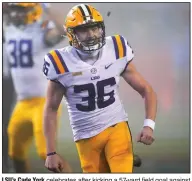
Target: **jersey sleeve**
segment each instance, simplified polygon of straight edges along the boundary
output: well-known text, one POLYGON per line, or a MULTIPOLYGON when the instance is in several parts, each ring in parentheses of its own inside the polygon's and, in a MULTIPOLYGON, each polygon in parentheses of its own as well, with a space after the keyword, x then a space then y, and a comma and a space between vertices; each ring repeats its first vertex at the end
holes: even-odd
POLYGON ((59 76, 64 74, 68 72, 69 72, 69 71, 64 61, 63 56, 62 56, 60 51, 58 50, 53 50, 51 51, 45 55, 44 59, 43 72, 46 77, 48 78, 46 79, 53 80, 58 80, 59 76))
POLYGON ((127 63, 133 59, 134 58, 134 54, 132 49, 127 40, 127 39, 120 35, 114 35, 113 37, 112 35, 113 44, 114 46, 116 59, 126 58, 127 63))
POLYGON ((127 60, 128 62, 133 60, 134 56, 134 51, 133 50, 126 39, 124 39, 126 44, 127 58, 127 60))
POLYGON ((46 30, 50 30, 56 28, 56 26, 54 22, 50 20, 46 20, 42 22, 41 26, 46 32, 46 30))
POLYGON ((44 11, 45 11, 51 7, 51 4, 49 3, 41 3, 41 5, 44 11))
POLYGON ((118 60, 119 70, 120 75, 122 76, 122 75, 131 61, 133 60, 134 56, 133 50, 132 49, 127 40, 127 39, 120 35, 116 35, 112 36, 112 39, 115 52, 116 60, 118 60))
POLYGON ((9 77, 10 77, 10 69, 8 59, 6 48, 6 43, 3 43, 3 77, 6 77, 4 78, 9 77))
POLYGON ((49 21, 46 28, 48 29, 52 29, 56 28, 56 26, 54 22, 53 21, 49 21))

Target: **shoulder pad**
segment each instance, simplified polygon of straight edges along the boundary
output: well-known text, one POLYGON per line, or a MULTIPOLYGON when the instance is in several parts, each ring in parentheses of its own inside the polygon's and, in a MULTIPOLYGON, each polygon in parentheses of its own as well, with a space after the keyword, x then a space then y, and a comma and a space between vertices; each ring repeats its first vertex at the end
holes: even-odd
POLYGON ((117 59, 121 59, 119 58, 127 57, 127 61, 129 61, 133 59, 134 55, 133 51, 131 47, 128 43, 128 42, 123 36, 119 35, 113 35, 115 36, 111 36, 113 42, 116 58, 117 59))
POLYGON ((63 74, 67 72, 69 72, 69 71, 65 63, 60 51, 58 50, 53 50, 51 51, 45 55, 44 59, 43 72, 46 77, 51 80, 54 80, 58 78, 59 76, 59 75, 63 74))

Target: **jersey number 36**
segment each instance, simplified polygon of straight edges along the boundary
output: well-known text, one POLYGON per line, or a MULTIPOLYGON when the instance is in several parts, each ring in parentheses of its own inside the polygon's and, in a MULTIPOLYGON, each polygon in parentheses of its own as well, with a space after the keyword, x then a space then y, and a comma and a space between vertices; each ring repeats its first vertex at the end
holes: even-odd
POLYGON ((90 83, 82 85, 75 85, 74 88, 74 93, 80 93, 86 91, 88 91, 88 97, 84 97, 82 98, 82 102, 88 102, 85 104, 89 103, 87 104, 89 105, 76 104, 76 108, 80 111, 86 112, 93 111, 96 109, 96 104, 99 109, 104 108, 114 103, 115 102, 114 91, 114 90, 108 93, 105 93, 104 88, 107 86, 112 86, 116 84, 116 81, 114 77, 113 77, 100 81, 97 82, 96 87, 98 95, 96 99, 96 92, 95 87, 93 83, 90 83), (104 98, 105 96, 109 96, 109 97, 106 101, 104 98))

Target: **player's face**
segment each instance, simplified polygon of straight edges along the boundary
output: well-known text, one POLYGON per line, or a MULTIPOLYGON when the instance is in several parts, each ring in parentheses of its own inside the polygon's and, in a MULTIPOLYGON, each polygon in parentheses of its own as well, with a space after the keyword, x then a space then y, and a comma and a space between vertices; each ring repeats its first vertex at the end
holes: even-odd
POLYGON ((97 44, 101 41, 103 30, 102 32, 102 28, 97 25, 93 25, 93 26, 84 27, 80 27, 76 28, 75 32, 78 40, 80 41, 82 45, 87 47, 96 45, 97 44))
POLYGON ((12 6, 14 7, 10 7, 9 13, 9 17, 11 22, 12 23, 16 26, 23 25, 25 25, 26 21, 27 12, 28 12, 32 9, 30 8, 26 8, 18 6, 12 6))

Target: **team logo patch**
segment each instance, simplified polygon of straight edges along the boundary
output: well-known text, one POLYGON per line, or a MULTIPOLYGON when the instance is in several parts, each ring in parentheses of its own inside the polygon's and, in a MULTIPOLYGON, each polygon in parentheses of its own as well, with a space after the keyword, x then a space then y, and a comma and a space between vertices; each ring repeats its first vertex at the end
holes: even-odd
POLYGON ((91 71, 92 74, 96 74, 97 73, 97 69, 96 68, 92 68, 91 71))
POLYGON ((77 76, 82 75, 82 72, 73 72, 72 74, 73 76, 77 76))

